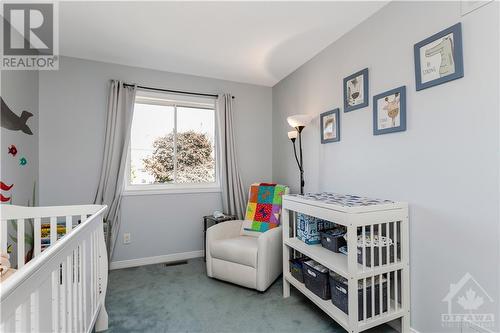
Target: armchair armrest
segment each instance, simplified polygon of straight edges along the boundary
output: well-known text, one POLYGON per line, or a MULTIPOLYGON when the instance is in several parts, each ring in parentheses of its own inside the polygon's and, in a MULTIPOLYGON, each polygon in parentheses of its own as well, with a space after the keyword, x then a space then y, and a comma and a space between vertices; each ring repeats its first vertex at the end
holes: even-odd
POLYGON ((216 224, 207 229, 206 236, 206 252, 207 275, 213 278, 212 269, 211 245, 213 241, 224 239, 231 238, 239 236, 242 224, 242 220, 233 220, 216 224))
POLYGON ((282 227, 280 226, 262 233, 258 238, 258 261, 257 290, 263 291, 281 274, 283 266, 282 265, 282 227))
POLYGON ((223 222, 212 226, 207 229, 207 246, 210 240, 217 240, 235 237, 239 236, 241 228, 242 222, 241 220, 233 220, 229 221, 223 222))

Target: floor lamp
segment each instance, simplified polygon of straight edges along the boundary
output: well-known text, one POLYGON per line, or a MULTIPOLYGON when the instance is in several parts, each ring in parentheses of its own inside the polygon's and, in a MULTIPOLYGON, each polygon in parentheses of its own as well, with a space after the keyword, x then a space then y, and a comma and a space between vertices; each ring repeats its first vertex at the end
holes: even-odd
POLYGON ((304 194, 304 175, 301 137, 302 130, 308 125, 312 118, 310 115, 302 114, 297 114, 299 115, 294 115, 287 118, 288 124, 296 130, 288 132, 288 137, 291 141, 293 146, 294 154, 300 173, 300 194, 304 194), (297 151, 296 147, 295 142, 298 137, 299 150, 299 154, 297 157, 297 151))

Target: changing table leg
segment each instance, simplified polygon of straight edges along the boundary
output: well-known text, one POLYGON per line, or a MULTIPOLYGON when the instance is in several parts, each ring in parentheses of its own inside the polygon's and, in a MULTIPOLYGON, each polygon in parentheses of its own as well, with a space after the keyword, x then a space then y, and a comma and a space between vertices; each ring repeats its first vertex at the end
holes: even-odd
POLYGON ((281 219, 282 230, 283 234, 283 297, 287 299, 290 295, 290 283, 286 280, 285 276, 289 271, 290 249, 284 242, 290 238, 289 228, 290 228, 289 209, 283 209, 281 219))
POLYGON ((96 321, 95 327, 95 331, 98 332, 104 331, 108 329, 108 315, 104 304, 102 304, 96 321))

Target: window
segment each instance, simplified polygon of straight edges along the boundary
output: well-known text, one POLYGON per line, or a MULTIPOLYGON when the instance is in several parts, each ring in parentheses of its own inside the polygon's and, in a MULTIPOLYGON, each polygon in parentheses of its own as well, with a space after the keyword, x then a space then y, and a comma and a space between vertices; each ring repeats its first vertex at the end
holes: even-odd
POLYGON ((216 160, 215 99, 202 97, 170 94, 146 91, 139 91, 136 98, 131 134, 126 191, 143 190, 150 190, 219 188, 218 183, 216 160))

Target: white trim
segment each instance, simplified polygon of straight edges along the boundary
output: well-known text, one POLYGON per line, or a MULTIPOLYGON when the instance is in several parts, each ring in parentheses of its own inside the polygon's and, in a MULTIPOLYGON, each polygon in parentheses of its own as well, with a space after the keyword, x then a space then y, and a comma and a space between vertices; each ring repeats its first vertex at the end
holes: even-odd
POLYGON ((144 90, 136 95, 136 104, 148 104, 170 106, 174 108, 174 127, 173 131, 174 135, 174 179, 177 179, 177 143, 177 107, 181 107, 202 108, 214 111, 214 147, 215 181, 204 183, 176 183, 150 184, 131 184, 131 142, 129 142, 127 151, 126 168, 123 181, 124 187, 123 196, 134 195, 156 195, 186 193, 215 192, 221 192, 220 163, 219 157, 220 144, 219 139, 218 109, 217 98, 211 98, 197 97, 144 90))
POLYGON ((410 328, 411 333, 419 333, 417 330, 411 327, 410 328))
POLYGON ((126 260, 118 261, 114 261, 110 263, 110 270, 121 269, 125 268, 141 266, 155 264, 172 262, 191 259, 196 258, 203 257, 203 251, 201 250, 188 252, 178 253, 156 256, 141 258, 126 260))
POLYGON ((163 195, 182 194, 186 194, 209 193, 219 193, 222 191, 220 186, 214 186, 212 187, 195 187, 191 188, 187 187, 178 188, 174 188, 166 189, 168 188, 148 189, 128 189, 123 192, 122 196, 132 196, 155 195, 163 195))

